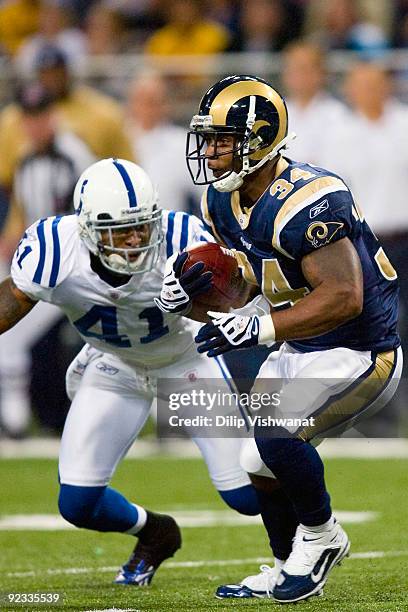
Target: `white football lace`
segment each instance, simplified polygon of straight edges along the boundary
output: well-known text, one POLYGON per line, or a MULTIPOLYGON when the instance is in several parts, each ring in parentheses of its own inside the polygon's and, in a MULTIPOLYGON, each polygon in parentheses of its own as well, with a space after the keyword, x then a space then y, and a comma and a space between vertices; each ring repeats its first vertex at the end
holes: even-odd
POLYGON ((272 597, 272 593, 275 583, 276 576, 274 568, 271 568, 269 565, 263 564, 261 565, 260 566, 260 570, 264 577, 265 577, 265 581, 266 591, 268 597, 272 597))

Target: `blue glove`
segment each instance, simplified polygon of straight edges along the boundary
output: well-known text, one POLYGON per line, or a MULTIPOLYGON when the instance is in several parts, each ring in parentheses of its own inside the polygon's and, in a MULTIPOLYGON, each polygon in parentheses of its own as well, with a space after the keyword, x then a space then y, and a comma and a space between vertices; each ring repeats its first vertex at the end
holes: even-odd
POLYGON ((208 352, 208 357, 214 357, 234 349, 241 349, 256 346, 259 342, 260 319, 257 315, 247 316, 231 313, 221 313, 208 311, 208 314, 213 321, 203 326, 195 338, 196 343, 200 345, 197 349, 199 353, 203 353, 208 352))
POLYGON ((191 300, 200 294, 205 292, 212 288, 212 280, 213 276, 211 272, 203 272, 205 266, 203 262, 198 262, 191 267, 186 273, 181 273, 184 264, 188 257, 188 252, 178 254, 174 254, 167 260, 164 275, 160 298, 154 298, 155 305, 163 312, 184 314, 187 313, 191 300))

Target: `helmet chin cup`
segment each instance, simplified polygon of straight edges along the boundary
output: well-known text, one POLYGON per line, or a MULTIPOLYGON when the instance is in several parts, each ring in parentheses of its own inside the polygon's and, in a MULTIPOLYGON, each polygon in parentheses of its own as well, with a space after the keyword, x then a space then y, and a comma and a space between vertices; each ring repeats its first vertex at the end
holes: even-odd
POLYGON ((123 255, 119 253, 106 253, 101 251, 97 254, 103 266, 111 272, 122 275, 130 276, 145 273, 151 271, 158 258, 159 250, 159 245, 158 243, 154 249, 145 250, 144 252, 140 253, 136 260, 132 262, 127 259, 125 249, 123 255))
POLYGON ((230 192, 234 191, 238 189, 242 186, 243 182, 243 178, 240 173, 232 172, 228 176, 224 178, 220 177, 220 179, 214 182, 213 186, 217 191, 222 192, 230 192))
POLYGON ((102 254, 100 258, 102 262, 109 269, 122 273, 127 264, 126 260, 120 255, 116 253, 113 253, 108 255, 102 254))

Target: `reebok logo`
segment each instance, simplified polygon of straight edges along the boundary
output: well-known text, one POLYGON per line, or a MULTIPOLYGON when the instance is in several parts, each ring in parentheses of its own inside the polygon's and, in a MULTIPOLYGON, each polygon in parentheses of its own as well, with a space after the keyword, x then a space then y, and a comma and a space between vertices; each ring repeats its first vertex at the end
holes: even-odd
POLYGON ((96 368, 103 372, 104 372, 109 375, 116 375, 119 371, 119 369, 109 365, 107 363, 103 362, 99 362, 96 366, 96 368))
POLYGON ((309 216, 311 220, 329 208, 328 200, 327 199, 322 202, 316 205, 310 209, 309 216))

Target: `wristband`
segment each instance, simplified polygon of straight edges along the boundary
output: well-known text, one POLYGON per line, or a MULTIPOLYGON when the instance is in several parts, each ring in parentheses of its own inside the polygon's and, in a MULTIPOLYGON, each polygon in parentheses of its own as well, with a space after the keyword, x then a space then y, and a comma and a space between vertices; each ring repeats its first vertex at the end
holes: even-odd
POLYGON ((264 315, 259 318, 259 332, 258 343, 261 344, 267 345, 268 347, 272 346, 275 342, 275 328, 273 322, 272 315, 264 315))

